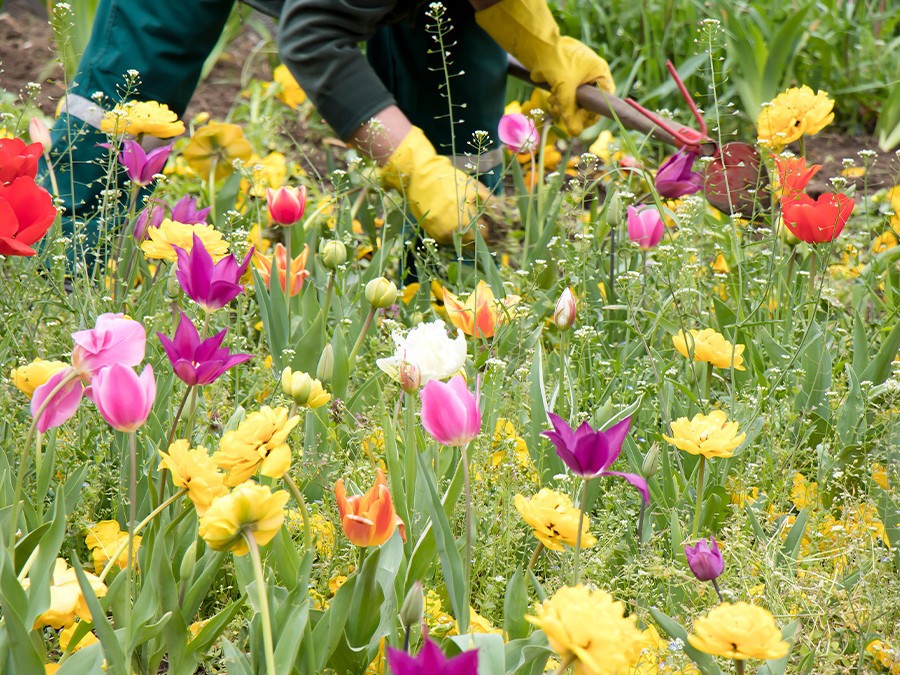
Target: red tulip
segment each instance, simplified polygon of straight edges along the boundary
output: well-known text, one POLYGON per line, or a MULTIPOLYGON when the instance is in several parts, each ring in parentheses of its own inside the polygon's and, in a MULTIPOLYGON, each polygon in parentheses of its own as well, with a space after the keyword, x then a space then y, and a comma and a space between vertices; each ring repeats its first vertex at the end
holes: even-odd
POLYGON ((843 230, 853 210, 855 203, 853 199, 839 193, 828 193, 820 195, 816 201, 804 194, 797 195, 789 202, 783 204, 782 216, 787 229, 799 239, 807 243, 823 243, 833 241, 843 230))
MULTIPOLYGON (((34 178, 27 176, 20 176, 7 185, 0 185, 0 255, 15 256, 31 256, 36 253, 31 246, 45 235, 55 219, 57 213, 49 193, 35 183, 34 178)), ((3 170, 2 156, 0 157, 0 174, 3 170)), ((38 143, 34 147, 41 148, 38 143)))
POLYGON ((267 188, 266 194, 269 213, 273 222, 279 225, 288 226, 295 224, 302 218, 305 208, 307 196, 307 189, 305 185, 298 188, 282 187, 277 189, 267 188))
POLYGON ((823 166, 816 164, 807 166, 805 158, 800 157, 784 158, 777 156, 774 159, 779 175, 779 184, 782 190, 782 202, 786 203, 801 195, 812 178, 823 166))
POLYGON ((0 185, 9 185, 18 178, 23 176, 35 179, 37 172, 38 160, 43 153, 43 145, 35 143, 28 145, 20 139, 14 138, 0 138, 0 185))

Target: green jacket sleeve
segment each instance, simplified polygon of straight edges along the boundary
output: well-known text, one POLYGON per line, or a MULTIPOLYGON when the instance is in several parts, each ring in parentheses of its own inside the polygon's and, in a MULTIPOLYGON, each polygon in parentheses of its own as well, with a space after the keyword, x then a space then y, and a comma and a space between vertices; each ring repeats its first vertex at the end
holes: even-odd
POLYGON ((360 43, 370 38, 380 24, 387 22, 395 10, 398 0, 286 0, 280 17, 278 41, 280 56, 322 116, 342 139, 346 139, 371 117, 396 101, 369 65, 360 49, 360 43))

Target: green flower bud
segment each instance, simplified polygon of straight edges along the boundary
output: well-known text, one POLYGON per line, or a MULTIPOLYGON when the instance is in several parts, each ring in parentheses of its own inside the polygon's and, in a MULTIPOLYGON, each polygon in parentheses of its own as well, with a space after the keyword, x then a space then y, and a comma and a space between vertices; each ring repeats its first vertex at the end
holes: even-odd
POLYGON ((321 355, 317 365, 316 375, 318 379, 324 382, 328 382, 332 379, 333 375, 335 360, 333 346, 329 343, 325 347, 321 355))
POLYGON ((402 604, 399 615, 402 625, 407 629, 417 625, 421 624, 424 616, 424 597, 422 583, 417 580, 412 586, 406 596, 402 604))
POLYGON ((398 294, 398 290, 395 284, 384 277, 379 277, 372 280, 366 285, 365 294, 366 299, 373 307, 381 309, 391 306, 396 300, 398 294))
POLYGON ((297 405, 312 408, 317 408, 327 404, 331 400, 331 395, 325 391, 320 381, 311 377, 307 372, 293 372, 289 366, 282 371, 282 386, 285 394, 293 399, 297 405))
POLYGON ((328 270, 334 270, 344 263, 347 258, 347 252, 346 247, 340 240, 327 240, 320 246, 320 252, 323 264, 328 270))
POLYGON ((197 541, 195 540, 188 548, 183 556, 180 564, 179 575, 180 582, 181 581, 189 584, 192 579, 197 556, 197 541))
POLYGON ((642 475, 646 478, 652 477, 659 470, 660 453, 658 444, 654 442, 643 461, 641 471, 642 475))

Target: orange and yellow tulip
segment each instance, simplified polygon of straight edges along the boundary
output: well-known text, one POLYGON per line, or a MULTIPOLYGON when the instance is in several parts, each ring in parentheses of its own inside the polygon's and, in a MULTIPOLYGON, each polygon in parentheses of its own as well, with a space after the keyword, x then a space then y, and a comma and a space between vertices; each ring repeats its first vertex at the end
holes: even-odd
MULTIPOLYGON (((290 270, 291 283, 290 288, 290 295, 295 297, 301 290, 304 282, 310 275, 306 267, 309 251, 309 246, 305 245, 303 251, 291 261, 290 270)), ((287 291, 286 271, 287 267, 287 253, 283 244, 277 243, 274 255, 280 282, 283 291, 287 291)), ((270 277, 272 266, 272 256, 268 256, 257 250, 253 256, 253 262, 267 286, 270 287, 270 277)))
POLYGON ((450 321, 467 335, 483 338, 490 338, 494 336, 497 327, 505 317, 498 310, 499 304, 495 297, 491 288, 485 281, 480 280, 464 304, 453 293, 446 289, 443 290, 443 301, 450 321))
POLYGON ((405 525, 396 514, 386 482, 386 478, 382 470, 378 469, 375 484, 366 494, 347 497, 342 478, 335 483, 335 493, 344 533, 351 542, 359 546, 377 546, 386 542, 399 526, 401 537, 406 540, 405 525))

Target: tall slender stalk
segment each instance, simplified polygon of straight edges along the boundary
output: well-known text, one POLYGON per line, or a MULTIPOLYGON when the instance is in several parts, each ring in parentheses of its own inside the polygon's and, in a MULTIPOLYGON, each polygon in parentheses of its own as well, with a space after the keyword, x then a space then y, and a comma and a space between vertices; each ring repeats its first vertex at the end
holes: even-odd
POLYGON ((269 611, 268 594, 258 546, 256 541, 252 534, 243 529, 242 535, 248 546, 254 571, 258 594, 258 599, 262 623, 265 654, 266 670, 267 675, 277 675, 272 632, 271 616, 269 611))
POLYGON ((579 518, 578 529, 576 535, 576 541, 573 572, 573 585, 577 585, 579 581, 581 545, 585 512, 587 505, 587 496, 588 478, 583 478, 581 498, 580 497, 579 518))
POLYGON ((462 455, 464 478, 465 508, 465 533, 464 542, 465 558, 464 563, 465 585, 465 605, 462 611, 464 615, 468 633, 471 629, 469 621, 471 598, 471 572, 472 550, 472 506, 468 451, 471 444, 462 447, 462 455))
POLYGON ((348 357, 348 362, 352 369, 355 358, 373 321, 376 310, 376 308, 371 304, 366 318, 358 336, 348 357))
POLYGON ((308 508, 303 495, 299 488, 287 472, 282 477, 283 481, 287 486, 297 502, 300 509, 305 542, 308 548, 312 546, 312 539, 310 519, 308 508))
MULTIPOLYGON (((288 341, 290 344, 292 335, 291 324, 291 292, 293 281, 291 277, 292 259, 292 232, 290 227, 285 228, 285 251, 286 255, 285 270, 285 293, 284 293, 286 309, 286 320, 288 341)), ((328 317, 324 317, 326 325, 328 317)))
POLYGON ((692 530, 692 539, 696 539, 699 531, 700 517, 702 509, 706 457, 700 454, 700 461, 698 473, 698 481, 696 498, 695 503, 695 512, 692 530))

